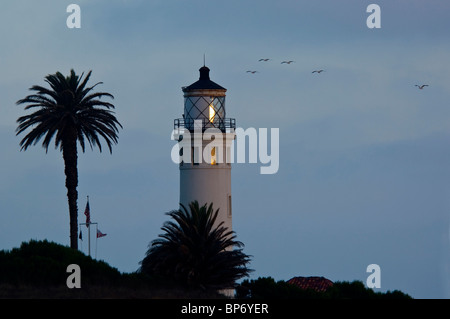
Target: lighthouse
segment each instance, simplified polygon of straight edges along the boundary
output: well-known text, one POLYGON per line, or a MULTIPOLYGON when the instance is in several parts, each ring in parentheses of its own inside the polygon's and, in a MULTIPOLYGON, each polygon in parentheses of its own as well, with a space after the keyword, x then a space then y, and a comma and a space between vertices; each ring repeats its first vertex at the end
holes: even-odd
POLYGON ((199 80, 186 87, 182 87, 184 98, 184 112, 182 118, 174 119, 174 127, 175 137, 178 141, 180 146, 180 155, 182 159, 179 164, 180 178, 180 203, 187 207, 192 202, 196 200, 200 206, 212 204, 214 211, 219 210, 216 224, 223 222, 223 226, 232 231, 232 205, 231 182, 231 144, 235 137, 235 119, 226 117, 225 99, 227 90, 210 79, 210 69, 204 66, 199 69, 200 74, 199 80))

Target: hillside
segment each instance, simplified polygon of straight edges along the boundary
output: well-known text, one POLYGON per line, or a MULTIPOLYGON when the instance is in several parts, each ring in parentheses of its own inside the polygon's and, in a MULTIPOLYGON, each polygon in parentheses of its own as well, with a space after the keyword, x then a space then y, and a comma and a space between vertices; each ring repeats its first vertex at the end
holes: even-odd
MULTIPOLYGON (((112 298, 117 299, 208 299, 227 298, 214 291, 193 290, 159 278, 151 278, 139 273, 123 273, 103 261, 99 261, 87 256, 81 252, 53 242, 32 240, 22 243, 20 247, 7 251, 0 251, 0 299, 94 299, 112 298), (71 273, 67 271, 67 265, 76 264, 81 268, 81 288, 68 288, 66 282, 71 273)), ((272 277, 253 280, 245 280, 236 288, 237 298, 242 299, 411 299, 411 297, 399 291, 380 293, 365 287, 362 282, 338 282, 325 292, 317 292, 303 289, 284 281, 275 281, 272 277)))
POLYGON ((102 261, 96 260, 70 248, 53 242, 32 240, 22 243, 20 247, 7 251, 0 251, 0 298, 131 298, 217 298, 221 296, 213 292, 193 291, 165 283, 162 285, 160 280, 149 278, 137 273, 122 273, 115 268, 102 261), (66 284, 66 280, 72 274, 66 270, 69 264, 79 265, 81 270, 81 288, 69 289, 66 284))

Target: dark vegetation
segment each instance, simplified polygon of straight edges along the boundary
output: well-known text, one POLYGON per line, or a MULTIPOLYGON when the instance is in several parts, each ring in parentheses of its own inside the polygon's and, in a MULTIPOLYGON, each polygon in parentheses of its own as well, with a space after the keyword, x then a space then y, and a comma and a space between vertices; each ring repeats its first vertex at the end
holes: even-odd
MULTIPOLYGON (((39 241, 31 240, 9 251, 0 251, 0 298, 122 298, 126 299, 137 298, 174 299, 225 298, 212 290, 196 289, 159 277, 151 277, 142 273, 121 273, 115 268, 102 261, 98 261, 66 246, 46 241, 39 241), (69 289, 66 285, 67 277, 71 274, 66 271, 68 264, 78 264, 81 269, 81 289, 69 289)), ((336 282, 331 289, 324 293, 301 289, 284 281, 276 281, 270 277, 253 280, 245 280, 236 288, 237 298, 268 299, 369 299, 411 298, 407 295, 397 290, 392 292, 380 293, 364 287, 363 283, 358 281, 350 282, 336 282)))
POLYGON ((259 278, 255 280, 245 280, 236 288, 236 297, 240 299, 324 299, 412 299, 409 295, 403 293, 397 290, 391 291, 384 293, 380 292, 376 292, 371 289, 365 287, 361 281, 345 282, 335 282, 332 287, 328 288, 325 292, 319 292, 309 289, 304 290, 294 285, 281 280, 276 282, 273 278, 269 277, 259 278))
POLYGON ((136 273, 122 273, 115 268, 102 261, 95 260, 81 252, 53 242, 32 240, 21 244, 20 248, 15 248, 9 251, 0 251, 0 298, 144 298, 217 298, 221 296, 214 292, 191 289, 186 289, 170 282, 163 282, 158 278, 152 278, 144 274, 136 273), (81 288, 69 289, 66 284, 66 280, 71 273, 65 272, 69 264, 76 264, 80 266, 81 272, 81 288))
POLYGON ((230 289, 235 287, 235 282, 243 277, 247 277, 250 271, 247 267, 251 257, 243 253, 243 243, 236 240, 236 233, 223 226, 223 222, 215 225, 219 210, 214 211, 212 204, 200 206, 197 201, 193 201, 188 208, 181 204, 181 209, 167 213, 172 219, 164 224, 162 228, 164 232, 159 238, 151 242, 145 258, 141 262, 140 272, 153 276, 175 280, 180 284, 196 289, 209 290, 230 289))

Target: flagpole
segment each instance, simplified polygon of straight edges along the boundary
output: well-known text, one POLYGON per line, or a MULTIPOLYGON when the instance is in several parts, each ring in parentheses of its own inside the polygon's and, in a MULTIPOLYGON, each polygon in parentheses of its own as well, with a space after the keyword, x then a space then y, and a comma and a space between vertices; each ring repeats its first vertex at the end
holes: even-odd
MULTIPOLYGON (((89 222, 87 226, 88 226, 88 254, 90 257, 90 223, 91 225, 90 221, 90 217, 89 219, 89 222)), ((87 203, 89 203, 89 194, 87 197, 87 203)))
MULTIPOLYGON (((86 223, 81 223, 78 225, 85 225, 88 229, 88 254, 91 258, 91 232, 90 228, 91 224, 95 224, 96 226, 96 241, 95 254, 95 258, 97 258, 97 239, 100 237, 106 236, 106 234, 101 233, 98 229, 98 223, 92 223, 90 217, 90 215, 89 196, 87 196, 87 202, 85 211, 86 219, 86 223)), ((80 232, 80 240, 81 238, 81 230, 80 232)))
POLYGON ((91 223, 88 223, 88 254, 90 257, 90 227, 91 223))
POLYGON ((98 223, 96 222, 91 222, 89 223, 81 223, 79 224, 80 226, 85 225, 88 229, 88 254, 90 257, 90 226, 92 225, 96 225, 96 227, 98 227, 98 223))
POLYGON ((96 225, 96 241, 95 256, 95 260, 97 257, 97 249, 98 235, 97 236, 98 230, 98 225, 96 225))

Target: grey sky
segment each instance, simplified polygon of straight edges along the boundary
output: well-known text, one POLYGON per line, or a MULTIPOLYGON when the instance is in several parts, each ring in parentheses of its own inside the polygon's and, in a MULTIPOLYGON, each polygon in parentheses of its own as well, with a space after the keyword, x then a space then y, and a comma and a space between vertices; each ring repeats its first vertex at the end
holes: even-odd
POLYGON ((40 145, 20 153, 15 120, 25 112, 14 103, 26 95, 31 84, 44 84, 43 76, 59 71, 67 74, 72 67, 79 73, 93 70, 92 82, 103 81, 99 89, 114 94, 117 117, 124 127, 112 155, 89 150, 79 156, 79 221, 84 223, 85 196, 90 195, 92 218, 108 236, 98 240, 98 258, 125 272, 137 270, 150 241, 156 238, 169 210, 177 208, 179 192, 178 167, 170 160, 172 119, 180 117, 183 111, 182 87, 196 81, 205 53, 212 80, 227 88, 227 116, 236 118, 238 127, 280 128, 280 169, 276 175, 259 175, 259 164, 234 164, 232 172, 233 226, 247 253, 253 255, 253 279, 263 275, 285 280, 295 276, 319 275, 334 280, 367 280, 366 265, 378 263, 382 272, 382 291, 399 289, 418 298, 450 298, 449 171, 450 69, 450 23, 447 16, 450 4, 445 0, 299 1, 133 1, 32 1, 8 0, 3 2, 0 17, 0 146, 0 249, 9 249, 31 239, 47 239, 69 245, 69 225, 62 157, 58 150, 50 149, 47 155, 40 145), (71 3, 79 4, 82 11, 82 28, 77 30, 66 28, 66 7, 71 3), (366 8, 372 2, 381 6, 381 29, 368 29, 366 8), (316 68, 327 69, 321 75, 310 73, 316 68), (423 90, 418 90, 414 84, 430 84, 423 90), (282 60, 296 60, 290 65, 280 64, 282 60), (247 74, 246 70, 259 70, 257 74, 247 74), (257 62, 261 58, 272 58, 267 62, 257 62))

